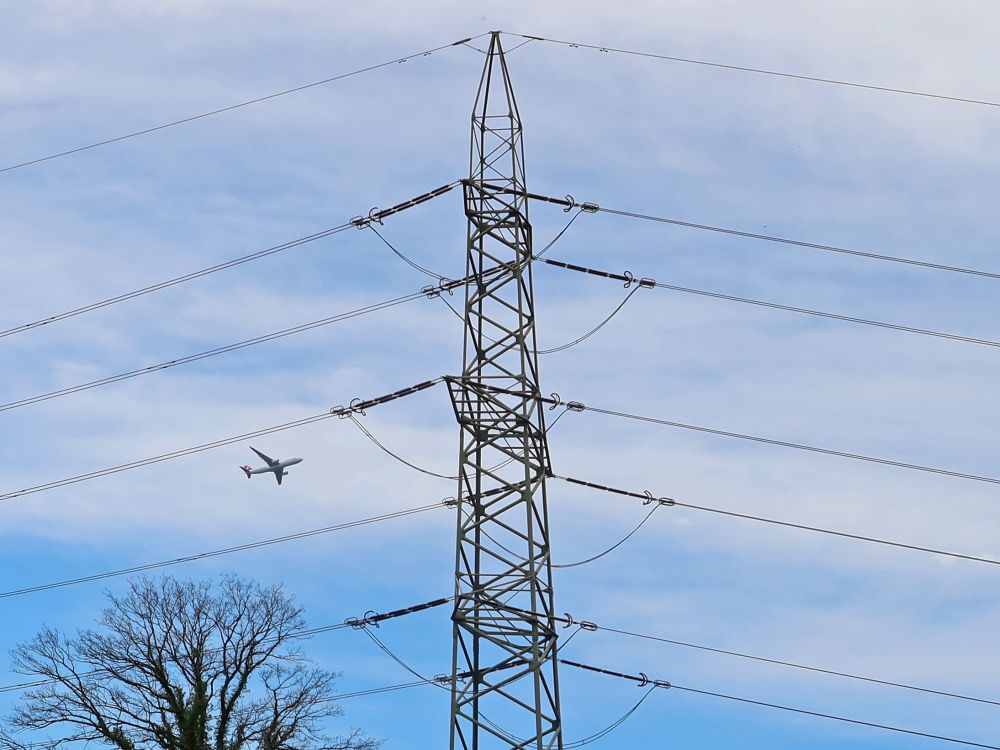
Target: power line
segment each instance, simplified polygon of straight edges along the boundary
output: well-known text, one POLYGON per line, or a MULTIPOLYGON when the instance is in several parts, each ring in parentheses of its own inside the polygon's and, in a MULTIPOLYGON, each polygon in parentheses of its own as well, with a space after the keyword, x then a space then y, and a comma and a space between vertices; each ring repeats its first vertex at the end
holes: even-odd
MULTIPOLYGON (((965 274, 994 279, 1000 279, 1000 273, 909 258, 871 252, 783 237, 750 232, 729 228, 691 222, 660 216, 603 207, 593 202, 578 203, 570 196, 558 198, 537 193, 523 192, 524 196, 529 199, 553 204, 569 208, 578 207, 589 213, 602 213, 672 225, 682 227, 771 242, 804 248, 836 253, 876 260, 903 264, 935 270, 965 274)), ((511 189, 491 184, 490 188, 510 194, 511 189)))
MULTIPOLYGON (((741 297, 715 292, 678 286, 654 281, 650 279, 643 280, 652 282, 652 286, 673 291, 796 313, 910 333, 993 347, 1000 347, 1000 341, 978 338, 875 320, 861 318, 812 309, 796 307, 762 300, 741 297)), ((590 268, 551 259, 539 259, 544 263, 560 268, 627 282, 631 282, 632 276, 590 268)))
MULTIPOLYGON (((744 513, 678 500, 671 497, 655 496, 649 491, 639 492, 609 486, 581 479, 551 474, 551 478, 605 492, 643 500, 644 504, 655 503, 654 507, 646 517, 623 538, 604 551, 583 561, 567 564, 553 564, 552 568, 570 568, 594 561, 605 556, 623 544, 642 528, 656 509, 661 506, 675 506, 719 515, 859 541, 986 564, 1000 565, 1000 559, 972 555, 847 532, 744 513)), ((415 470, 439 478, 455 480, 455 475, 444 475, 414 464, 388 448, 357 420, 352 415, 352 420, 375 445, 394 459, 415 470)), ((548 427, 547 432, 569 411, 574 410, 566 407, 548 427)))
POLYGON ((404 63, 413 58, 425 57, 442 50, 461 45, 486 34, 479 35, 412 54, 354 70, 310 83, 298 86, 187 117, 56 153, 0 168, 0 173, 7 172, 62 157, 129 139, 166 129, 287 95, 323 85, 396 64, 404 63))
MULTIPOLYGON (((603 631, 620 635, 662 643, 791 668, 913 691, 978 703, 1000 706, 1000 701, 972 696, 964 694, 913 685, 841 671, 807 665, 790 661, 758 656, 746 653, 652 635, 614 627, 599 625, 594 622, 576 618, 568 613, 562 616, 552 616, 555 621, 569 627, 576 626, 581 630, 589 632, 603 631)), ((506 608, 516 610, 523 614, 531 614, 531 612, 507 605, 506 608)))
MULTIPOLYGON (((620 303, 606 316, 593 327, 577 338, 558 346, 547 349, 535 349, 535 355, 547 355, 567 350, 585 341, 603 329, 625 306, 639 287, 636 287, 627 293, 620 303)), ((438 297, 452 313, 456 317, 464 323, 464 317, 446 298, 440 296, 438 297)), ((484 333, 482 337, 494 344, 499 342, 484 333)))
POLYGON ((255 437, 295 428, 330 418, 335 415, 327 412, 227 438, 119 465, 20 489, 0 494, 0 501, 7 501, 27 495, 89 480, 164 461, 182 457, 243 441, 255 437))
MULTIPOLYGON (((164 362, 111 376, 6 403, 0 404, 0 412, 22 407, 52 399, 168 369, 311 330, 386 309, 422 298, 433 292, 426 289, 419 291, 285 329, 191 355, 187 355, 164 362)), ((460 284, 464 281, 450 283, 460 284)))
POLYGON ((399 462, 414 470, 429 476, 447 480, 456 481, 460 478, 456 475, 446 475, 420 466, 407 460, 387 447, 352 414, 348 417, 354 425, 377 447, 382 451, 399 462))
MULTIPOLYGON (((859 540, 973 561, 1000 565, 1000 560, 978 557, 896 542, 771 519, 683 502, 663 497, 655 498, 650 492, 640 493, 611 487, 579 479, 551 474, 550 478, 612 493, 641 499, 646 503, 656 503, 646 516, 622 538, 598 554, 576 562, 560 564, 552 563, 552 568, 559 569, 578 567, 595 561, 609 554, 626 542, 642 528, 660 506, 677 506, 739 518, 859 540)), ((456 480, 457 476, 438 473, 409 461, 387 447, 351 414, 351 420, 373 444, 392 458, 414 470, 437 478, 456 480)), ((546 432, 550 431, 570 409, 566 408, 548 425, 546 432)), ((511 555, 517 554, 487 533, 482 532, 492 541, 511 555)), ((492 468, 497 469, 508 463, 510 459, 492 468)))
MULTIPOLYGON (((568 615, 552 617, 556 622, 579 626, 577 632, 583 631, 592 632, 602 631, 614 634, 673 645, 813 672, 968 701, 994 705, 1000 705, 998 701, 876 678, 770 658, 662 637, 576 619, 568 615)), ((440 606, 452 601, 452 597, 443 597, 420 604, 383 613, 370 612, 361 618, 349 618, 341 623, 316 627, 297 632, 293 637, 305 637, 343 629, 347 627, 363 630, 372 638, 368 628, 389 620, 440 606)), ((379 647, 409 671, 419 677, 424 682, 408 683, 410 685, 440 683, 444 679, 437 677, 430 679, 418 674, 380 640, 374 639, 379 647)), ((0 686, 0 693, 21 690, 54 682, 49 679, 4 686, 0 686)), ((364 521, 371 522, 397 516, 441 507, 440 503, 364 521)), ((505 608, 526 612, 515 607, 505 608)), ((373 692, 382 692, 381 688, 373 692)))
MULTIPOLYGON (((370 223, 369 227, 387 248, 402 261, 418 272, 441 282, 447 281, 447 277, 423 266, 402 252, 374 227, 374 223, 370 223)), ((536 351, 536 354, 549 354, 569 348, 580 343, 596 333, 608 323, 621 309, 631 296, 630 292, 618 307, 608 316, 587 333, 571 342, 550 350, 536 351)), ((583 211, 577 210, 555 236, 533 257, 537 259, 543 255, 562 238, 583 211)), ((439 294, 434 294, 458 319, 464 323, 464 316, 444 297, 439 294)), ((493 344, 499 343, 487 334, 483 333, 482 337, 493 344)))
POLYGON ((277 245, 243 256, 112 297, 41 319, 0 331, 0 338, 6 337, 138 297, 224 270, 271 255, 354 228, 363 228, 373 222, 378 222, 389 216, 408 209, 444 194, 459 183, 453 182, 383 210, 373 210, 367 216, 357 217, 341 225, 277 245))
MULTIPOLYGON (((640 522, 621 539, 603 551, 597 554, 587 558, 573 563, 555 564, 551 564, 552 569, 565 569, 577 567, 593 562, 607 555, 619 547, 626 542, 640 530, 652 516, 657 509, 662 506, 658 503, 646 514, 640 522)), ((560 478, 553 475, 551 478, 560 478)))
MULTIPOLYGON (((603 626, 584 620, 578 621, 568 614, 562 617, 553 617, 558 622, 565 623, 569 626, 576 624, 589 632, 600 630, 607 632, 730 656, 792 668, 861 681, 962 700, 1000 706, 1000 701, 988 699, 943 690, 912 685, 895 681, 878 678, 772 658, 667 638, 609 626, 603 626)), ((604 486, 568 477, 554 476, 552 478, 650 501, 654 498, 650 493, 638 493, 604 486)), ((676 505, 717 512, 717 510, 688 504, 667 498, 656 498, 657 504, 636 528, 624 539, 597 557, 603 556, 632 536, 649 518, 660 505, 676 505)), ((354 621, 354 625, 360 627, 376 624, 380 621, 376 615, 376 619, 358 620, 354 621)), ((401 512, 407 514, 441 507, 441 503, 401 512)), ((741 514, 722 513, 772 522, 768 519, 759 519, 741 514)), ((552 567, 572 567, 568 565, 556 565, 552 567)), ((820 531, 827 532, 821 529, 810 529, 820 531)), ((995 563, 998 561, 982 560, 995 563)), ((380 643, 380 648, 387 648, 380 643)), ((263 546, 259 543, 252 546, 263 546)), ((8 594, 0 594, 1 598, 8 594)), ((798 528, 808 528, 794 525, 798 528)), ((935 550, 929 550, 946 555, 935 550)), ((393 517, 400 514, 392 514, 393 517)), ((306 532, 312 534, 318 532, 306 532)), ((296 538, 303 535, 295 535, 296 538)), ((404 668, 410 668, 404 664, 404 668)), ((445 505, 449 504, 446 500, 445 505)))
MULTIPOLYGON (((440 473, 419 465, 408 460, 389 448, 369 430, 352 414, 346 415, 359 429, 365 437, 383 452, 400 463, 414 470, 429 476, 446 480, 455 481, 459 479, 459 475, 449 475, 440 473)), ((565 409, 547 424, 545 431, 547 435, 566 413, 565 409)), ((513 462, 514 458, 509 458, 489 468, 492 472, 498 470, 513 462)))
MULTIPOLYGON (((382 622, 440 606, 452 600, 452 597, 444 597, 418 604, 382 613, 370 611, 362 618, 348 618, 340 623, 306 629, 289 633, 286 637, 291 638, 302 638, 324 633, 350 628, 355 629, 369 624, 377 625, 382 622)), ((61 682, 54 677, 38 680, 9 685, 0 686, 0 693, 20 691, 39 686, 61 682)), ((102 669, 94 669, 79 676, 92 676, 100 673, 102 669)), ((214 653, 222 649, 210 649, 205 653, 214 653)))
POLYGON ((141 565, 42 584, 8 591, 0 592, 0 599, 4 599, 116 577, 230 554, 312 537, 412 515, 445 506, 443 503, 435 503, 314 529, 191 555, 141 565))
POLYGON ((961 342, 993 347, 1000 347, 1000 341, 978 338, 875 320, 861 318, 811 309, 795 307, 771 302, 739 297, 720 293, 677 286, 658 282, 657 287, 684 293, 699 295, 707 297, 780 310, 830 319, 928 336, 942 338, 961 342))
POLYGON ((435 280, 441 281, 447 278, 443 275, 430 270, 416 262, 396 248, 384 235, 377 230, 373 222, 368 224, 368 228, 372 231, 391 252, 408 265, 415 270, 435 280))
POLYGON ((576 620, 571 617, 565 616, 554 618, 569 625, 578 624, 586 631, 593 632, 602 631, 619 635, 666 644, 790 668, 912 691, 984 704, 1000 706, 1000 701, 932 688, 924 687, 842 671, 802 664, 786 660, 771 658, 689 642, 613 627, 600 625, 586 620, 576 620))
POLYGON ((1000 701, 918 686, 834 670, 811 666, 788 661, 764 657, 662 637, 611 627, 598 626, 600 630, 615 634, 729 656, 828 675, 945 697, 991 705, 1000 706, 1000 701))
MULTIPOLYGON (((722 649, 611 627, 601 626, 585 620, 578 621, 567 615, 552 617, 557 622, 580 626, 578 631, 595 632, 599 630, 615 634, 706 651, 728 656, 735 657, 844 678, 973 702, 1000 706, 1000 702, 957 693, 922 687, 849 673, 747 654, 735 651, 722 649)), ((378 647, 407 671, 417 677, 425 683, 438 685, 442 682, 441 678, 429 679, 420 674, 370 631, 362 621, 356 624, 378 647)), ((659 681, 651 681, 643 676, 635 677, 638 682, 656 687, 670 687, 670 684, 659 681)), ((611 727, 617 726, 635 710, 636 706, 611 727)), ((515 607, 506 608, 527 614, 532 614, 515 607)), ((582 666, 576 663, 571 666, 582 666)))
POLYGON ((646 503, 652 502, 658 505, 674 506, 762 523, 771 524, 789 528, 915 551, 993 565, 1000 565, 1000 560, 948 551, 869 536, 845 532, 769 518, 686 502, 669 497, 655 497, 647 491, 642 493, 604 485, 575 478, 552 475, 552 478, 610 493, 641 499, 646 503))
MULTIPOLYGON (((456 475, 447 475, 439 473, 413 463, 390 449, 359 421, 352 413, 349 418, 375 446, 397 461, 418 472, 434 477, 453 481, 460 478, 456 475)), ((599 553, 585 559, 571 563, 560 564, 552 563, 551 568, 556 569, 564 569, 578 567, 595 561, 606 556, 626 542, 640 530, 661 504, 656 504, 640 522, 621 539, 599 553)), ((482 533, 495 544, 509 554, 516 557, 517 553, 506 546, 490 534, 484 530, 482 533)), ((570 409, 564 409, 553 421, 548 424, 545 431, 547 435, 551 430, 570 409)), ((508 459, 490 468, 491 471, 495 471, 512 462, 513 459, 508 459)), ((561 479, 579 482, 579 480, 569 480, 551 474, 551 478, 561 479)))
MULTIPOLYGON (((628 292, 617 306, 595 326, 582 335, 571 341, 561 345, 547 349, 540 350, 536 350, 535 354, 546 355, 564 351, 581 343, 597 333, 605 326, 619 313, 632 297, 641 287, 637 286, 628 292)), ((552 263, 556 263, 543 258, 541 262, 552 263)))
POLYGON ((687 222, 656 216, 627 211, 604 208, 598 208, 600 212, 609 214, 707 231, 817 250, 837 253, 859 257, 914 266, 934 270, 945 271, 995 279, 1000 279, 1000 273, 897 256, 857 250, 831 245, 756 233, 709 225, 687 222))
POLYGON ((0 501, 7 501, 27 495, 106 476, 156 463, 186 456, 243 441, 248 439, 291 429, 347 414, 353 410, 359 410, 390 401, 425 389, 441 381, 440 377, 384 396, 347 407, 336 407, 330 411, 239 435, 130 462, 0 494, 0 501))
MULTIPOLYGON (((406 671, 417 678, 417 681, 404 684, 408 686, 431 685, 445 690, 449 690, 445 683, 451 680, 444 675, 433 678, 424 677, 367 627, 362 626, 360 630, 386 655, 406 671)), ((630 708, 612 722, 597 732, 574 741, 565 743, 563 747, 567 749, 582 747, 600 739, 608 735, 620 726, 636 712, 652 691, 652 687, 630 708)), ((526 741, 507 732, 498 724, 482 715, 483 720, 508 739, 522 745, 526 741)), ((466 678, 471 675, 464 673, 459 677, 466 678)), ((376 688, 375 692, 382 692, 376 688)))
POLYGON ((430 684, 426 681, 422 680, 412 681, 413 682, 391 685, 382 687, 374 688, 345 693, 337 694, 330 697, 330 701, 335 701, 384 693, 397 691, 414 687, 423 686, 430 684))
MULTIPOLYGON (((817 453, 929 473, 994 484, 1000 484, 1000 478, 963 472, 882 458, 872 456, 780 440, 657 418, 586 405, 577 401, 564 402, 559 398, 538 396, 539 402, 552 405, 566 405, 570 410, 579 412, 586 411, 622 418, 720 436, 817 453)), ((483 387, 496 392, 507 392, 505 389, 487 385, 483 387)), ((447 376, 445 380, 457 380, 452 376, 447 376)))
MULTIPOLYGON (((374 227, 382 221, 373 220, 368 222, 367 226, 393 254, 413 269, 420 273, 440 282, 448 281, 448 277, 422 265, 401 251, 374 227)), ((539 258, 544 254, 563 237, 582 212, 579 210, 574 213, 560 230, 534 257, 539 258)), ((449 185, 450 189, 463 181, 458 181, 449 185)), ((460 314, 448 305, 461 318, 460 314)))
POLYGON ((432 684, 436 687, 446 690, 449 690, 439 681, 425 677, 412 667, 391 649, 363 623, 359 628, 379 649, 407 672, 428 684, 432 684))
POLYGON ((694 431, 709 434, 799 450, 917 471, 994 484, 1000 484, 1000 478, 969 473, 882 458, 868 455, 773 439, 760 436, 734 432, 618 411, 587 406, 586 410, 610 416, 694 431))
POLYGON ((581 747, 592 743, 603 738, 615 730, 631 717, 641 706, 646 700, 655 688, 651 688, 644 693, 634 705, 613 722, 597 732, 575 741, 564 744, 565 749, 581 747))
POLYGON ((644 674, 634 675, 565 659, 559 659, 561 664, 622 679, 636 682, 641 686, 651 685, 655 688, 673 689, 769 708, 888 731, 990 750, 1000 750, 1000 746, 986 744, 889 725, 872 722, 768 702, 760 701, 733 695, 709 691, 660 680, 651 680, 644 674))
POLYGON ((953 96, 908 89, 819 77, 697 59, 680 57, 648 52, 546 38, 540 36, 505 32, 511 35, 534 41, 541 41, 573 48, 584 48, 606 53, 613 53, 674 62, 786 78, 891 93, 993 107, 1000 107, 1000 102, 953 96))
POLYGON ((115 375, 6 403, 0 405, 0 412, 22 407, 75 393, 153 373, 292 335, 392 307, 424 297, 424 291, 410 294, 359 308, 332 316, 242 341, 115 375))
MULTIPOLYGON (((546 254, 566 233, 575 222, 578 217, 585 211, 581 208, 575 212, 557 234, 538 252, 533 254, 533 258, 539 258, 546 254)), ((568 207, 564 210, 568 211, 572 207, 568 207)))
MULTIPOLYGON (((169 560, 71 579, 0 593, 0 598, 7 598, 154 569, 271 545, 407 516, 453 504, 445 501, 335 525, 169 560)), ((568 616, 554 618, 569 625, 579 624, 586 630, 592 632, 597 630, 699 650, 862 681, 981 703, 1000 705, 998 701, 876 678, 770 658, 662 637, 584 621, 577 621, 568 616)), ((609 488, 566 477, 554 476, 553 478, 641 498, 647 495, 609 488)), ((315 634, 342 627, 336 624, 304 631, 303 635, 315 634)), ((354 620, 355 625, 374 624, 381 621, 381 616, 369 616, 368 620, 354 620)), ((692 507, 679 502, 669 502, 685 507, 692 507)), ((642 523, 657 509, 657 504, 642 523)), ((570 567, 565 564, 552 567, 570 567)))
MULTIPOLYGON (((672 639, 576 619, 567 615, 553 617, 558 622, 565 623, 569 626, 576 624, 589 632, 603 631, 616 634, 787 667, 969 701, 1000 706, 998 701, 834 670, 672 639)), ((176 559, 22 589, 0 593, 0 599, 117 576, 265 546, 402 517, 450 505, 445 501, 317 529, 176 559)), ((347 626, 363 629, 403 615, 439 606, 451 600, 447 597, 383 614, 370 613, 363 618, 351 618, 341 624, 322 626, 302 631, 296 637, 304 637, 340 629, 347 626)), ((22 689, 50 682, 46 680, 1 687, 0 692, 22 689)), ((388 648, 380 643, 380 648, 388 648)))

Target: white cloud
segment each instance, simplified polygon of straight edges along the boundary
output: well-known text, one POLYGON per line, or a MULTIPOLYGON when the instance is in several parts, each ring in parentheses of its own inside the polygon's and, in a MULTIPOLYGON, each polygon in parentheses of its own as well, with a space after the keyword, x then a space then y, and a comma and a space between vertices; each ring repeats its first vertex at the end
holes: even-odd
MULTIPOLYGON (((995 8, 986 4, 718 2, 518 3, 503 17, 491 6, 465 3, 53 3, 15 8, 19 33, 0 78, 9 126, 3 163, 15 162, 358 67, 492 27, 822 76, 995 99, 995 8)), ((995 110, 534 43, 510 59, 525 121, 530 186, 617 207, 945 262, 997 268, 989 188, 997 175, 995 110)), ((466 170, 468 117, 481 56, 457 49, 224 115, 0 176, 6 268, 0 278, 3 326, 20 323, 309 233, 456 178, 466 170)), ((994 476, 995 351, 643 289, 607 328, 579 347, 542 360, 543 388, 590 404, 994 476)), ((559 602, 597 620, 768 655, 987 693, 999 687, 986 669, 998 616, 986 567, 663 508, 622 551, 560 578, 559 602)), ((439 302, 422 300, 330 328, 0 415, 6 490, 273 425, 459 368, 461 326, 439 302)), ((280 489, 263 477, 247 483, 235 467, 251 458, 243 444, 3 503, 4 537, 69 549, 125 545, 131 560, 152 534, 156 551, 205 549, 416 505, 454 494, 453 484, 412 473, 378 451, 347 422, 332 420, 252 443, 272 454, 305 456, 280 489)), ((573 413, 551 435, 556 471, 699 503, 987 556, 997 556, 995 493, 991 486, 573 413)), ((426 284, 365 234, 351 233, 1 342, 3 401, 150 364, 409 292, 426 284)), ((588 214, 550 255, 673 283, 996 339, 994 284, 588 214)), ((372 592, 448 572, 396 552, 420 539, 448 558, 453 524, 446 510, 369 528, 363 544, 346 531, 330 548, 356 576, 370 571, 372 592)), ((448 474, 455 470, 455 428, 443 389, 372 410, 364 423, 407 459, 448 474)), ((557 559, 584 558, 616 540, 641 518, 641 504, 552 484, 557 559)), ((576 338, 616 305, 624 291, 612 283, 542 268, 537 273, 540 342, 547 347, 576 338)), ((781 693, 783 685, 853 708, 853 697, 827 685, 623 643, 592 651, 582 652, 703 676, 702 683, 781 693)), ((457 192, 387 221, 386 236, 424 263, 456 276, 462 267, 465 229, 457 192)), ((555 209, 532 206, 537 239, 550 237, 567 217, 555 209)), ((300 554, 291 544, 274 559, 276 576, 300 554)), ((911 707, 885 698, 886 713, 911 707)), ((319 575, 298 585, 324 590, 319 575)), ((6 588, 25 582, 15 569, 6 588)))

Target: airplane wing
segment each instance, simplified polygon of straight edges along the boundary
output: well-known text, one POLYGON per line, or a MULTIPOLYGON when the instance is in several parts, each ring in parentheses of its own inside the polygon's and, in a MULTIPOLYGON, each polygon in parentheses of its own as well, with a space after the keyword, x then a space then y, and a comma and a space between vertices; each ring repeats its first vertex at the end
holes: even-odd
POLYGON ((249 446, 251 450, 270 466, 275 465, 278 461, 269 457, 257 450, 251 446, 249 446))
POLYGON ((279 472, 274 472, 276 477, 277 483, 280 486, 282 483, 282 478, 285 472, 281 471, 279 472))

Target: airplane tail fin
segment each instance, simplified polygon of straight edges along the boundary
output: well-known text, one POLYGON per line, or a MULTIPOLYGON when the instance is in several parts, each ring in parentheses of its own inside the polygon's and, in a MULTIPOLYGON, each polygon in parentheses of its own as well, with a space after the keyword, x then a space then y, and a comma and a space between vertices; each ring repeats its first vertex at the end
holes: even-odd
POLYGON ((251 477, 251 467, 245 465, 240 467, 246 475, 248 479, 251 477))

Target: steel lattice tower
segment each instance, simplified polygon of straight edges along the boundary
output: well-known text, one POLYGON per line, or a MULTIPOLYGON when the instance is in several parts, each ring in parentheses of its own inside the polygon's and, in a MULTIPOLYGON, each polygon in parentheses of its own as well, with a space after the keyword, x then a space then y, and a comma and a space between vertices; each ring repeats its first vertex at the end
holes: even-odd
POLYGON ((464 182, 465 211, 468 218, 467 274, 473 278, 466 291, 464 364, 461 378, 448 379, 461 434, 451 719, 451 750, 507 748, 562 749, 548 520, 545 480, 550 471, 543 410, 539 391, 531 268, 532 242, 527 213, 521 124, 499 35, 493 32, 473 112, 470 178, 464 182))

